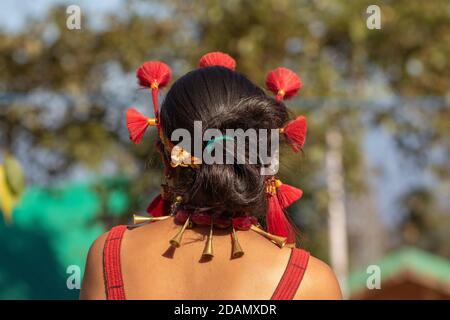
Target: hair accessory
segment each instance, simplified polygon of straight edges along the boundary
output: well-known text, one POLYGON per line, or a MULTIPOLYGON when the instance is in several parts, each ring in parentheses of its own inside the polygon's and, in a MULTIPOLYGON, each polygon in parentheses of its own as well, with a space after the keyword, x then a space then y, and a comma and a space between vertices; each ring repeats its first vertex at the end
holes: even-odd
POLYGON ((266 181, 266 189, 268 204, 268 212, 266 218, 266 222, 269 233, 287 238, 287 243, 291 243, 295 242, 295 233, 286 216, 283 210, 296 201, 301 198, 303 192, 301 190, 283 183, 278 179, 272 177, 266 181))
POLYGON ((170 211, 170 215, 175 215, 179 207, 183 201, 183 197, 179 195, 177 196, 176 196, 172 204, 171 205, 170 211))
POLYGON ((306 139, 307 125, 307 119, 303 116, 298 116, 296 119, 288 123, 285 127, 280 129, 280 133, 284 134, 294 152, 298 152, 302 148, 304 144, 306 139))
POLYGON ((299 76, 289 69, 282 67, 280 67, 269 72, 266 77, 266 85, 269 90, 273 92, 276 96, 276 100, 279 101, 293 97, 303 85, 299 76))
POLYGON ((289 185, 283 183, 279 180, 277 180, 277 195, 278 201, 282 209, 284 209, 288 207, 296 201, 300 199, 303 195, 303 191, 302 190, 289 185))
POLYGON ((199 67, 221 66, 222 66, 231 70, 235 70, 236 64, 235 60, 230 56, 227 54, 220 52, 211 52, 202 56, 199 62, 199 67))
POLYGON ((292 227, 289 223, 276 195, 267 194, 268 202, 268 212, 266 217, 266 221, 267 227, 269 233, 287 238, 287 242, 290 243, 295 241, 292 227))
MULTIPOLYGON (((296 95, 298 91, 302 86, 302 82, 299 76, 291 70, 283 67, 280 67, 269 72, 266 77, 266 87, 276 95, 276 100, 279 101, 290 98, 296 95)), ((292 149, 297 152, 302 148, 305 142, 307 126, 306 118, 303 116, 299 116, 294 120, 287 124, 284 128, 280 128, 280 133, 285 135, 292 149)))
POLYGON ((130 138, 136 144, 140 142, 148 126, 157 126, 159 131, 158 104, 158 90, 167 85, 171 78, 171 69, 165 64, 158 61, 148 61, 139 67, 136 73, 137 78, 140 85, 151 89, 154 112, 155 118, 148 118, 143 115, 133 108, 128 109, 126 115, 126 121, 129 132, 130 138))
POLYGON ((158 90, 166 86, 171 79, 171 69, 165 63, 158 61, 149 61, 146 62, 138 68, 136 75, 138 79, 139 85, 150 88, 152 93, 152 98, 155 116, 158 119, 158 90))
POLYGON ((156 125, 157 123, 156 118, 148 118, 144 116, 135 109, 133 108, 129 108, 126 113, 126 119, 127 127, 129 131, 130 139, 136 144, 140 142, 146 130, 149 125, 156 125))
POLYGON ((234 141, 234 138, 226 135, 222 135, 220 136, 214 137, 214 138, 208 141, 206 146, 205 149, 209 152, 211 152, 211 150, 216 142, 224 140, 233 141, 234 141))
POLYGON ((284 209, 288 207, 296 201, 302 197, 303 192, 302 190, 281 182, 282 181, 274 177, 272 177, 266 181, 266 193, 271 196, 275 196, 276 195, 281 208, 284 209))
POLYGON ((193 156, 187 151, 181 147, 177 145, 171 148, 171 160, 170 165, 174 168, 179 166, 184 167, 190 167, 195 169, 198 168, 201 163, 200 159, 196 158, 198 157, 193 156))

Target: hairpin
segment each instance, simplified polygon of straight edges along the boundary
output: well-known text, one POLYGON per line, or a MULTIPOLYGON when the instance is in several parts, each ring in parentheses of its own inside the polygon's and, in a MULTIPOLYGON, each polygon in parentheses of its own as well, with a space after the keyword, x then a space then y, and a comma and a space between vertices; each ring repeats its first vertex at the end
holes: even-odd
POLYGON ((187 151, 177 144, 176 146, 172 147, 171 152, 171 160, 170 165, 174 168, 179 166, 184 167, 190 167, 195 169, 198 168, 201 162, 197 157, 193 156, 187 151))

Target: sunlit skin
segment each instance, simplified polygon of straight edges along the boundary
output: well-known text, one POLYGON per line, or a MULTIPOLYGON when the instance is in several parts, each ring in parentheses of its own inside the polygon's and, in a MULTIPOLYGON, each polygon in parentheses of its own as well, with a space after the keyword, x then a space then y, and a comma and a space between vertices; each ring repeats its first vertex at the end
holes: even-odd
MULTIPOLYGON (((214 257, 210 260, 200 260, 209 227, 197 227, 185 231, 180 249, 172 249, 168 241, 178 232, 180 226, 174 223, 173 218, 148 224, 125 232, 121 249, 122 271, 127 299, 258 299, 265 300, 270 299, 284 271, 290 255, 290 248, 284 246, 282 250, 263 237, 251 231, 236 231, 239 241, 245 253, 241 258, 231 259, 231 230, 214 230, 213 244, 214 248, 214 257)), ((294 299, 341 299, 342 295, 335 275, 328 265, 318 259, 311 256, 304 277, 294 299)), ((89 251, 80 297, 82 299, 106 299, 103 272, 103 247, 107 234, 102 234, 92 245, 89 251)))

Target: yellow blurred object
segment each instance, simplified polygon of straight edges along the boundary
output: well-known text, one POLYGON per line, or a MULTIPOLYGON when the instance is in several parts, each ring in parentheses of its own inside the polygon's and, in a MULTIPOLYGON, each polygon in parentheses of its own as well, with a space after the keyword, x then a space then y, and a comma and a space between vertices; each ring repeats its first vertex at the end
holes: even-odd
POLYGON ((4 217, 5 224, 9 224, 12 219, 12 213, 14 206, 18 203, 19 196, 14 194, 10 188, 7 182, 4 167, 3 165, 0 165, 0 207, 3 214, 3 219, 4 217))
POLYGON ((10 153, 6 153, 4 159, 3 167, 4 169, 4 174, 5 180, 8 185, 10 191, 15 195, 19 196, 23 191, 25 187, 25 179, 22 167, 19 161, 10 153))

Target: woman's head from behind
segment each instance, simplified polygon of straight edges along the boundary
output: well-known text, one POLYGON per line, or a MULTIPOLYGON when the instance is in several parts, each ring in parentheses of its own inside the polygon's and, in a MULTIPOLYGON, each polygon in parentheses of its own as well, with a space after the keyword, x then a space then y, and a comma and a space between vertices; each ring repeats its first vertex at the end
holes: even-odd
MULTIPOLYGON (((200 60, 200 68, 187 73, 172 85, 160 110, 158 110, 158 90, 169 83, 171 76, 170 68, 162 62, 150 61, 143 64, 136 72, 140 85, 151 89, 156 119, 149 119, 131 107, 127 112, 127 124, 132 142, 139 143, 147 127, 156 124, 159 134, 158 149, 162 153, 169 187, 163 194, 163 199, 182 203, 185 210, 203 211, 230 216, 237 214, 265 215, 268 231, 292 240, 289 224, 283 210, 302 196, 302 190, 282 183, 274 176, 278 163, 279 134, 283 135, 286 141, 296 153, 303 147, 306 135, 306 120, 302 115, 290 122, 287 108, 282 101, 295 95, 302 85, 300 78, 292 71, 282 67, 270 71, 266 78, 266 87, 276 95, 275 99, 267 96, 264 91, 241 74, 234 71, 235 61, 229 56, 218 51, 204 55, 200 60)), ((154 213, 168 214, 163 210, 154 213)))
MULTIPOLYGON (((208 129, 217 129, 225 135, 226 129, 241 129, 245 131, 249 129, 268 129, 266 130, 282 128, 288 119, 288 112, 284 104, 266 95, 264 91, 238 72, 219 66, 194 69, 176 81, 168 92, 160 111, 161 126, 164 136, 170 138, 175 130, 182 128, 187 130, 194 138, 194 121, 201 121, 203 132, 208 129)), ((250 211, 255 214, 263 214, 266 210, 265 183, 267 176, 261 175, 261 162, 240 164, 233 160, 233 164, 210 164, 202 163, 197 169, 177 167, 173 186, 177 194, 181 194, 187 203, 194 206, 223 208, 224 211, 233 212, 250 211)), ((170 157, 168 148, 164 148, 164 152, 170 157)), ((202 150, 209 144, 205 141, 202 150)), ((243 156, 248 159, 248 154, 243 156)))

